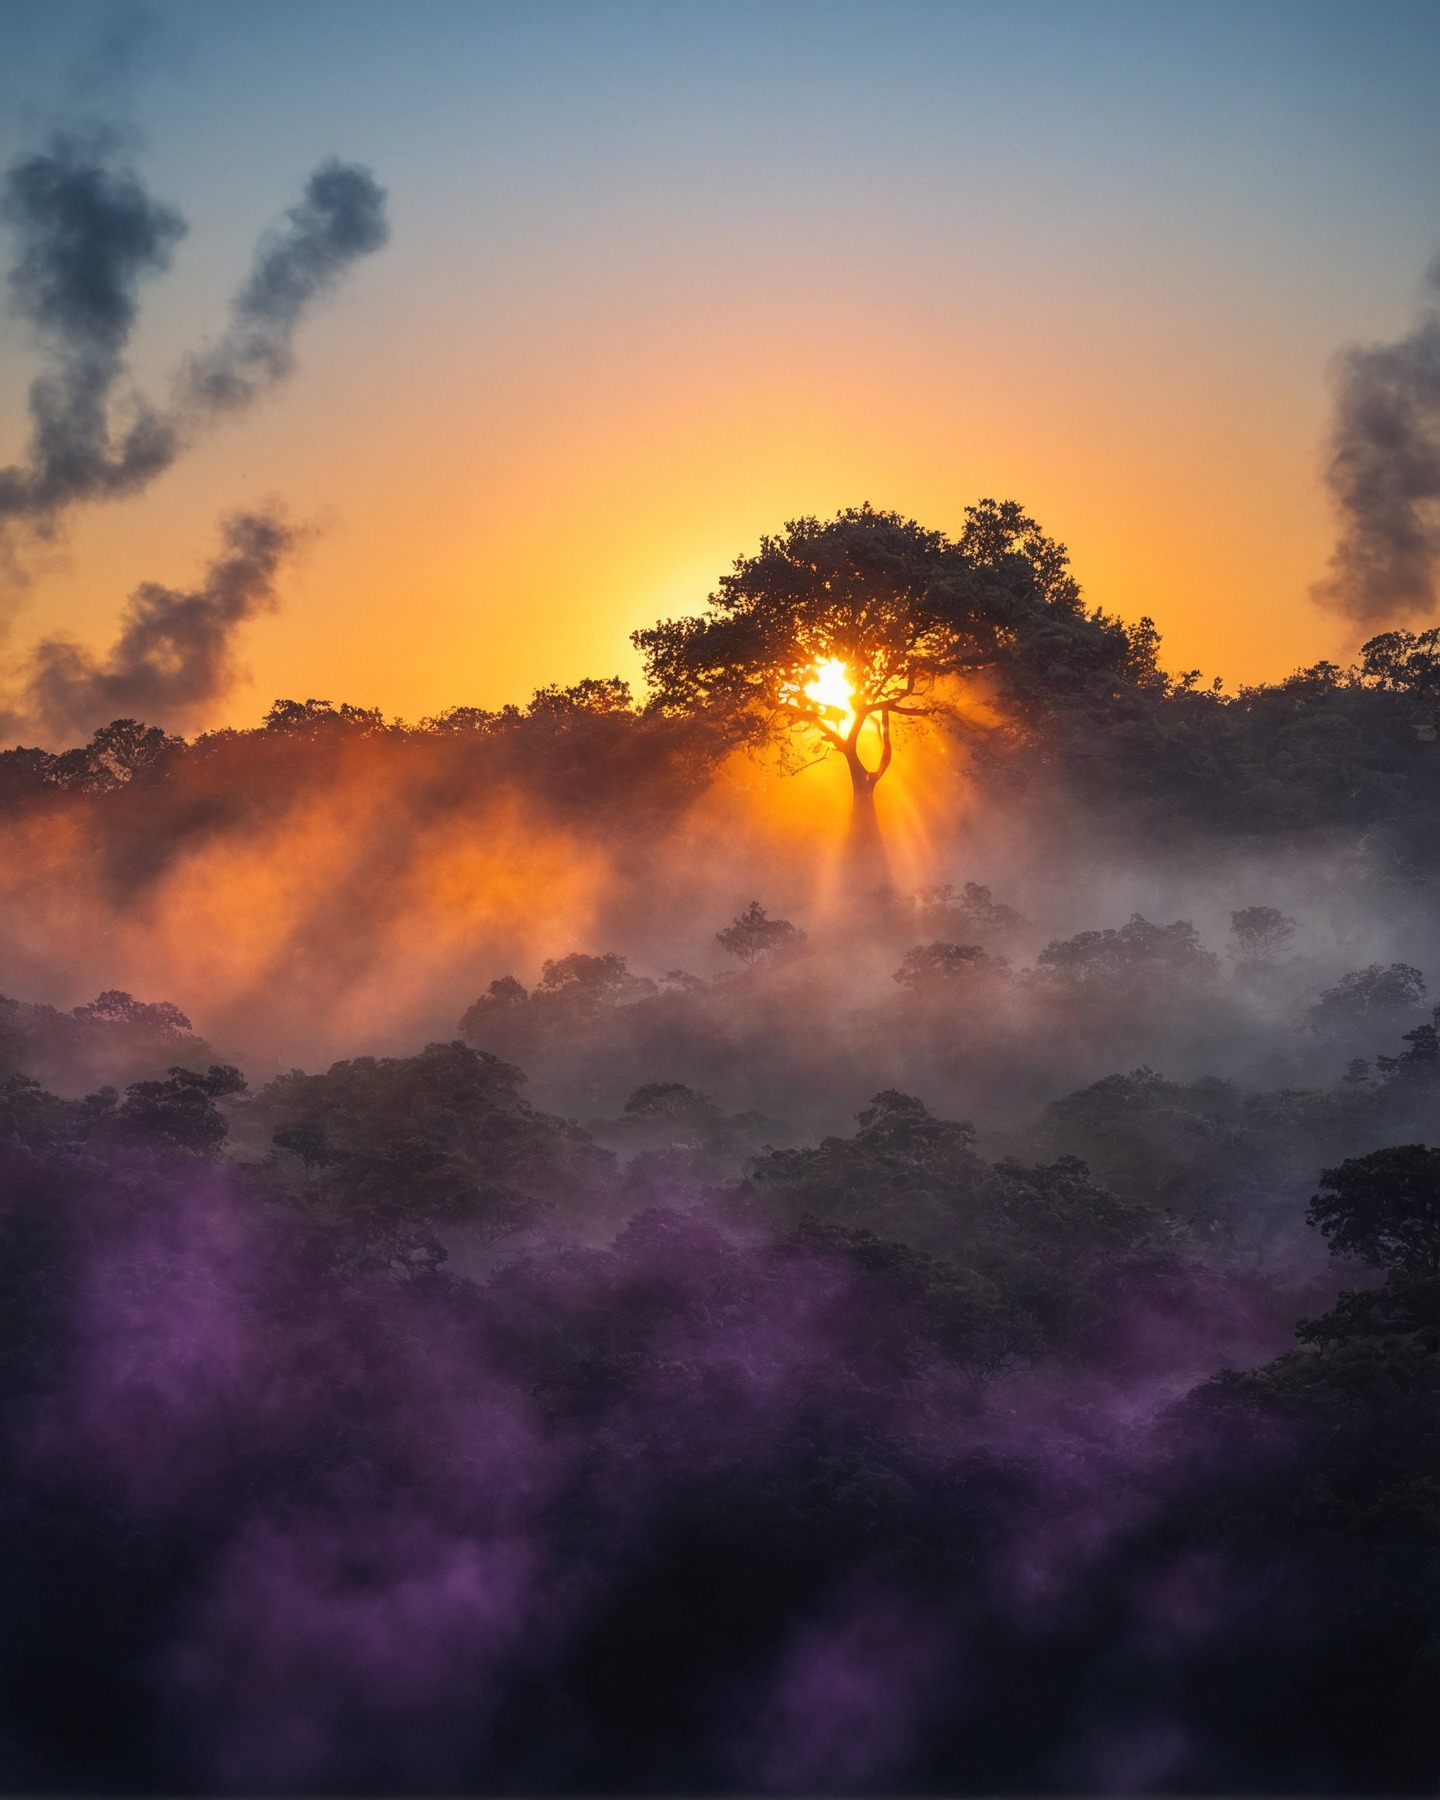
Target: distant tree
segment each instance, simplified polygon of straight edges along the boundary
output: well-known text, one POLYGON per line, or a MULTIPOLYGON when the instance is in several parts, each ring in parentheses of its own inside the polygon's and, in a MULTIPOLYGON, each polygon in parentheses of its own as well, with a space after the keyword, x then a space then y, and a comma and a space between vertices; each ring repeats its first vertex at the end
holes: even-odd
POLYGON ((723 1135, 726 1121, 722 1112, 710 1096, 679 1082, 651 1082, 633 1090, 617 1120, 595 1122, 588 1127, 595 1136, 623 1150, 652 1150, 658 1147, 692 1149, 710 1144, 723 1135))
POLYGON ((610 1009, 650 997, 656 991, 654 982, 630 973, 625 957, 612 952, 599 955, 575 953, 543 963, 540 981, 529 991, 513 975, 492 981, 486 993, 469 1007, 459 1021, 458 1029, 465 1041, 481 1045, 496 1040, 513 1052, 542 1032, 591 1022, 610 1009))
POLYGON ((239 1070, 231 1065, 213 1065, 204 1073, 172 1067, 167 1079, 132 1083, 115 1116, 118 1128, 127 1136, 166 1144, 200 1155, 214 1156, 223 1147, 228 1131, 227 1121, 214 1102, 222 1098, 244 1094, 247 1084, 239 1070))
POLYGON ((498 1057, 457 1043, 430 1045, 413 1057, 342 1061, 320 1076, 294 1072, 270 1083, 253 1102, 252 1117, 271 1127, 273 1144, 295 1160, 275 1159, 266 1174, 275 1188, 349 1231, 359 1264, 412 1272, 433 1266, 436 1230, 449 1224, 464 1225, 491 1242, 521 1230, 547 1205, 607 1179, 611 1159, 580 1130, 534 1109, 519 1093, 525 1077, 498 1057))
POLYGON ((461 1015, 456 1028, 461 1038, 470 1044, 484 1047, 497 1042, 507 1046, 514 1040, 524 1041, 532 1012, 529 992, 516 977, 508 975, 493 980, 484 994, 478 997, 461 1015))
POLYGON ((711 1098, 682 1083, 672 1082, 645 1083, 632 1093, 623 1108, 624 1115, 635 1120, 687 1127, 698 1124, 710 1129, 721 1115, 711 1098))
POLYGON ((191 1020, 170 1002, 149 1003, 138 1001, 124 990, 105 990, 90 1003, 72 1008, 73 1016, 78 1020, 113 1026, 129 1027, 158 1034, 177 1034, 191 1032, 191 1020))
POLYGON ((739 740, 791 740, 802 764, 837 752, 850 772, 856 839, 874 841, 874 790, 892 762, 894 721, 962 717, 955 681, 995 666, 1024 633, 1054 615, 1085 623, 1063 546, 1047 538, 1016 502, 985 500, 967 510, 966 528, 956 543, 899 515, 864 506, 843 511, 832 520, 796 518, 720 581, 703 616, 669 620, 633 635, 645 663, 651 708, 677 713, 718 712, 728 717, 739 740))
POLYGON ((548 1000, 562 1002, 568 1010, 590 1013, 617 1004, 637 1000, 654 992, 654 984, 646 978, 632 975, 624 957, 615 953, 596 955, 573 953, 562 958, 544 962, 535 995, 542 1003, 548 1000))
POLYGON ((57 785, 56 772, 57 757, 40 747, 17 746, 0 752, 0 809, 8 809, 34 802, 48 790, 53 791, 57 785))
POLYGON ((1321 1097, 1302 1090, 1256 1095, 1216 1076, 1178 1083, 1143 1065, 1128 1072, 1112 1074, 1047 1104, 1037 1136, 1039 1147, 1081 1156, 1098 1177, 1120 1195, 1172 1209, 1206 1237, 1252 1236, 1264 1221, 1266 1197, 1297 1179, 1315 1163, 1313 1130, 1324 1127, 1321 1097))
POLYGON ((1121 928, 1082 932, 1069 939, 1052 941, 1039 954, 1036 965, 1044 974, 1073 981, 1103 983, 1180 979, 1199 982, 1213 977, 1218 965, 1216 956, 1203 948, 1192 922, 1180 920, 1165 926, 1153 924, 1137 912, 1121 928))
POLYGON ((850 1138, 827 1137, 816 1147, 774 1150, 755 1162, 751 1185, 758 1197, 779 1197, 794 1219, 808 1215, 876 1230, 904 1220, 908 1242, 916 1223, 932 1214, 944 1218, 959 1211, 984 1169, 973 1150, 976 1134, 972 1124, 936 1118, 918 1098, 893 1090, 883 1090, 857 1116, 859 1130, 850 1138))
POLYGON ((950 936, 971 935, 993 938, 1006 936, 1018 929, 1023 922, 1017 909, 995 899, 989 887, 970 881, 959 892, 950 884, 923 889, 912 898, 918 921, 923 930, 950 936))
POLYGON ((1403 630, 1382 634, 1368 641, 1362 648, 1361 678, 1383 692, 1400 696, 1405 703, 1415 735, 1423 743, 1434 743, 1440 736, 1440 629, 1431 628, 1418 634, 1403 630))
POLYGON ((421 731, 434 734, 489 733, 501 722, 501 715, 477 707, 456 705, 443 710, 440 714, 422 719, 419 727, 421 731))
POLYGON ((937 984, 947 983, 960 976, 973 973, 992 962, 981 947, 937 941, 925 946, 917 946, 906 953, 892 979, 903 987, 916 993, 928 991, 937 984))
POLYGON ((868 1231, 807 1215, 781 1247, 813 1255, 818 1251, 860 1278, 850 1301, 863 1322, 867 1339, 873 1343, 887 1336, 902 1361, 930 1362, 937 1352, 981 1384, 1039 1361, 1045 1350, 1045 1338, 1034 1317, 977 1271, 949 1258, 939 1257, 868 1231), (887 1303, 882 1311, 873 1302, 882 1295, 887 1303))
POLYGON ((1425 997, 1426 985, 1422 971, 1410 965, 1396 963, 1389 965, 1372 964, 1363 969, 1348 972, 1332 987, 1323 991, 1317 1002, 1307 1009, 1305 1017, 1311 1029, 1318 1030, 1342 1026, 1367 1014, 1412 1006, 1425 997))
POLYGON ((1314 1196, 1306 1219, 1326 1236, 1334 1253, 1357 1255, 1372 1266, 1440 1276, 1440 1150, 1416 1143, 1378 1150, 1363 1157, 1349 1159, 1321 1174, 1322 1192, 1314 1196))
POLYGON ((303 702, 286 699, 277 699, 265 716, 262 727, 265 731, 313 738, 323 733, 341 732, 358 735, 385 733, 389 728, 380 709, 357 707, 347 703, 337 706, 327 700, 311 698, 303 702))
POLYGON ((629 1203, 663 1200, 672 1205, 683 1197, 693 1200, 713 1199, 714 1184, 734 1178, 743 1164, 784 1130, 779 1122, 754 1112, 726 1115, 710 1096, 679 1082, 650 1082, 633 1091, 618 1118, 590 1120, 586 1128, 597 1141, 625 1156, 624 1185, 629 1203))
POLYGON ((31 797, 42 788, 58 789, 78 794, 103 794, 123 786, 185 749, 184 740, 132 719, 118 719, 96 730, 88 744, 53 754, 41 750, 20 748, 0 754, 0 804, 31 797))
POLYGON ((1297 922, 1273 906, 1252 906, 1231 913, 1231 930, 1235 943, 1235 955, 1245 962, 1270 962, 1287 950, 1293 941, 1297 922))
POLYGON ((145 725, 133 719, 117 719, 95 731, 87 749, 92 763, 108 771, 117 784, 124 784, 154 765, 168 752, 183 748, 183 739, 169 736, 159 727, 145 725))
POLYGON ((767 959, 782 949, 794 948, 803 938, 803 934, 789 921, 771 918, 757 900, 752 900, 743 912, 727 927, 714 935, 727 953, 741 961, 750 970, 762 959, 767 959))
POLYGON ((579 716, 607 716, 632 713, 633 699, 628 682, 615 678, 587 678, 569 687, 550 685, 536 689, 527 709, 531 717, 573 718, 579 716))
POLYGON ((1393 1057, 1381 1054, 1376 1057, 1376 1067, 1386 1083, 1421 1083, 1434 1085, 1440 1077, 1440 1006, 1432 1010, 1432 1021, 1402 1034, 1402 1041, 1410 1047, 1393 1057))

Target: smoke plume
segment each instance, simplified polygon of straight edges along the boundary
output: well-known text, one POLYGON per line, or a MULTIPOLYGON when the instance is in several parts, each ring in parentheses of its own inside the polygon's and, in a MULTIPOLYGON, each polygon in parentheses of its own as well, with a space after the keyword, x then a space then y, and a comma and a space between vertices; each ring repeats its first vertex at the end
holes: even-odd
POLYGON ((1428 306, 1412 330, 1393 344, 1353 346, 1340 357, 1336 413, 1327 481, 1343 521, 1327 578, 1311 590, 1316 601, 1368 627, 1434 613, 1436 602, 1435 571, 1440 552, 1440 264, 1438 260, 1427 273, 1428 306))
POLYGON ((18 238, 19 257, 9 279, 13 305, 34 327, 52 365, 30 388, 31 440, 27 464, 0 469, 0 526, 21 519, 44 531, 73 503, 136 492, 168 465, 177 451, 176 428, 142 400, 132 400, 128 425, 119 428, 111 416, 114 393, 125 372, 125 351, 137 317, 139 281, 168 268, 174 247, 187 229, 179 213, 151 198, 132 171, 118 163, 118 136, 107 132, 87 139, 58 135, 46 150, 17 160, 5 177, 2 212, 18 238))
POLYGON ((234 300, 230 327, 217 345, 191 362, 185 377, 186 397, 194 407, 218 413, 240 410, 289 373, 294 366, 293 333, 313 301, 330 292, 355 260, 382 247, 388 239, 384 192, 367 170, 332 159, 310 175, 301 203, 287 212, 288 225, 261 242, 250 276, 234 300))
POLYGON ((231 647, 236 629, 253 616, 276 606, 274 579, 282 560, 297 542, 297 532, 272 510, 234 513, 221 525, 222 546, 198 588, 186 592, 148 581, 132 595, 122 617, 120 634, 102 660, 67 639, 46 639, 35 650, 23 708, 0 719, 5 731, 28 727, 42 734, 84 734, 115 717, 135 717, 177 728, 193 722, 210 702, 226 693, 238 676, 231 647))
POLYGON ((186 227, 177 211, 153 199, 124 160, 121 135, 104 129, 87 135, 58 133, 45 150, 18 159, 4 180, 3 214, 18 238, 19 256, 10 278, 13 305, 32 325, 51 364, 30 389, 31 440, 25 463, 0 469, 0 537, 23 529, 49 536, 75 504, 137 493, 169 466, 197 426, 250 405, 294 369, 294 331, 313 303, 332 290, 356 259, 381 247, 387 238, 384 191, 366 169, 331 160, 313 173, 286 226, 261 241, 251 273, 233 303, 231 324, 216 346, 191 360, 181 373, 179 406, 159 409, 133 391, 122 395, 127 347, 136 321, 140 281, 165 270, 186 227))

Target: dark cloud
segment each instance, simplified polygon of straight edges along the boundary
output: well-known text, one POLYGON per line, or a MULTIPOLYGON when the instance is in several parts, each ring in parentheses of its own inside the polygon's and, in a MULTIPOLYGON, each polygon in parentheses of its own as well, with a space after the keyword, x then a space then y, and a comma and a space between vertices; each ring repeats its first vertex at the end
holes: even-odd
POLYGON ((1351 347, 1339 360, 1337 403, 1327 480, 1343 522, 1327 577, 1311 591, 1318 602, 1368 627, 1433 614, 1436 604, 1436 568, 1440 553, 1440 265, 1438 261, 1427 274, 1428 306, 1412 331, 1392 344, 1351 347))
POLYGON ((17 239, 19 254, 9 280, 13 306, 34 328, 51 362, 30 388, 31 439, 27 464, 0 469, 0 527, 19 519, 45 531, 73 503, 135 492, 169 464, 178 449, 175 427, 142 401, 132 402, 128 424, 118 429, 111 417, 114 393, 125 372, 125 353, 137 315, 139 282, 166 269, 186 224, 175 210, 152 199, 133 172, 120 161, 120 138, 109 132, 89 136, 57 135, 45 150, 18 159, 5 178, 0 208, 17 239))
POLYGON ((288 226, 269 235, 260 245, 251 274, 233 303, 231 324, 218 345, 192 361, 185 380, 186 399, 199 409, 220 413, 243 408, 288 374, 294 365, 293 333, 308 308, 335 286, 354 261, 382 247, 388 239, 384 191, 366 169, 331 159, 309 177, 301 203, 287 213, 288 226))
POLYGON ((45 150, 18 159, 5 178, 0 206, 18 241, 18 257, 9 279, 13 305, 31 323, 50 363, 30 389, 31 442, 25 463, 0 469, 0 539, 24 530, 49 536, 72 505, 136 493, 170 465, 196 427, 249 405, 294 368, 293 332, 313 303, 332 290, 356 259, 382 246, 388 234, 384 192, 366 170, 332 160, 313 173, 284 227, 262 240, 252 272, 233 303, 231 325, 215 347, 186 366, 178 409, 159 409, 123 386, 141 279, 164 271, 186 226, 177 211, 153 199, 124 159, 121 134, 104 129, 86 134, 58 134, 45 150))
POLYGON ((120 634, 102 660, 69 640, 47 639, 34 652, 24 706, 3 723, 47 734, 86 734, 105 721, 125 715, 176 727, 193 724, 209 703, 226 693, 237 677, 232 644, 237 628, 260 612, 275 608, 274 580, 283 559, 297 543, 297 531, 272 512, 237 512, 222 525, 222 547, 198 588, 187 592, 147 582, 132 595, 122 618, 120 634))

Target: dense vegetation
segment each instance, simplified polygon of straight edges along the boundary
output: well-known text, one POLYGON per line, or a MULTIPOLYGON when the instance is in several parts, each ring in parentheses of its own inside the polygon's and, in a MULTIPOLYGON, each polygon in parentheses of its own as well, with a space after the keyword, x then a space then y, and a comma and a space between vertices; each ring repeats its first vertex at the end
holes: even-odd
MULTIPOLYGON (((961 880, 796 923, 755 901, 704 926, 718 973, 568 946, 456 994, 443 1041, 250 1078, 206 1017, 110 988, 78 1007, 0 998, 0 1583, 0 1768, 8 1791, 963 1792, 1426 1792, 1434 1790, 1440 1300, 1440 1021, 1422 970, 1379 932, 1338 968, 1264 890, 1232 896, 1228 939, 1147 907, 1035 933, 1020 895, 961 880)), ((1244 850, 1349 858, 1367 907, 1419 906, 1436 869, 1438 633, 1376 637, 1349 671, 1326 665, 1233 696, 1160 671, 1154 632, 1085 612, 1057 547, 1042 539, 941 547, 952 614, 919 617, 925 646, 953 636, 987 683, 986 719, 927 688, 992 808, 1185 865, 1244 850)), ((339 894, 300 931, 293 969, 334 964, 414 889, 385 887, 424 832, 496 834, 506 796, 522 825, 611 856, 653 906, 655 856, 755 721, 593 680, 493 714, 463 707, 413 727, 328 701, 278 702, 260 729, 182 739, 120 719, 74 750, 0 753, 0 826, 39 870, 21 895, 49 904, 45 856, 82 844, 88 878, 128 922, 199 845, 247 846, 315 794, 381 796, 362 906, 339 894)))
MULTIPOLYGON (((1154 628, 1068 614, 1019 641, 1000 673, 1004 710, 983 729, 959 729, 990 780, 1016 796, 1063 793, 1127 829, 1263 838, 1268 845, 1342 833, 1384 843, 1398 867, 1415 872, 1432 869, 1440 842, 1440 633, 1395 631, 1374 638, 1350 669, 1323 662, 1274 684, 1227 693, 1160 670, 1154 628)), ((376 769, 421 771, 437 806, 460 784, 482 793, 512 783, 558 817, 600 820, 607 831, 675 816, 737 740, 732 718, 636 704, 621 680, 594 680, 537 692, 527 707, 490 712, 462 706, 412 727, 369 710, 317 700, 277 702, 257 731, 219 730, 188 742, 127 719, 103 727, 86 745, 55 754, 30 747, 0 751, 0 810, 45 807, 133 789, 122 818, 144 813, 168 835, 213 828, 220 813, 264 807, 276 792, 332 779, 338 761, 359 749, 376 769)))
MULTIPOLYGON (((770 1149, 774 1120, 729 1114, 682 1082, 650 1082, 587 1130, 534 1108, 513 1065, 462 1041, 277 1078, 252 1094, 233 1067, 184 1068, 67 1100, 14 1073, 0 1087, 7 1506, 4 1513, 6 1782, 24 1788, 208 1788, 675 1791, 769 1789, 1425 1791, 1433 1777, 1434 1526, 1440 1151, 1392 1141, 1435 1121, 1440 1058, 1428 1023, 1372 1075, 1302 1094, 1245 1093, 1222 1081, 1179 1084, 1142 1069, 1052 1103, 1030 1135, 1046 1159, 985 1158, 974 1130, 895 1090, 877 1093, 849 1135, 770 1149), (1303 1236, 1299 1173, 1317 1226, 1354 1265, 1346 1292, 1259 1243, 1303 1236), (1203 1373, 1279 1337, 1318 1294, 1289 1351, 1240 1373, 1203 1373)), ((577 959, 537 991, 535 1034, 598 1028, 603 1010, 656 1004, 620 962, 577 959)), ((185 1042, 185 1020, 111 993, 71 1021, 131 1056, 137 1033, 185 1042)), ((13 1044, 57 1018, 12 1006, 13 1044)), ((784 979, 760 954, 737 987, 784 979)))

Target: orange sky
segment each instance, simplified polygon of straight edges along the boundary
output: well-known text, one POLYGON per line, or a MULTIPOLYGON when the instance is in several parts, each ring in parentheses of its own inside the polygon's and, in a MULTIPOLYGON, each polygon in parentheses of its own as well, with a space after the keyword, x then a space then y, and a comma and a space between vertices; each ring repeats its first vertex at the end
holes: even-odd
MULTIPOLYGON (((976 7, 902 6, 878 52, 875 8, 843 5, 825 64, 789 14, 738 4, 723 42, 666 10, 617 3, 596 13, 562 7, 530 35, 525 8, 424 6, 403 38, 395 10, 359 7, 375 31, 344 36, 341 10, 216 7, 188 41, 189 75, 144 97, 147 178, 193 220, 174 274, 153 286, 135 361, 153 382, 215 324, 259 225, 276 215, 319 153, 358 155, 389 185, 395 237, 300 334, 300 369, 281 391, 201 444, 137 501, 81 514, 20 601, 11 651, 49 630, 104 644, 127 593, 146 578, 181 586, 199 574, 224 511, 272 495, 319 534, 284 580, 281 612, 248 625, 238 648, 254 679, 215 705, 210 723, 253 724, 276 695, 350 700, 414 719, 455 703, 499 705, 550 681, 636 671, 628 633, 666 613, 697 609, 718 573, 789 517, 868 501, 954 532, 976 497, 1016 497, 1067 544, 1090 601, 1161 625, 1166 663, 1239 682, 1270 678, 1354 644, 1307 596, 1333 538, 1321 473, 1330 356, 1345 340, 1403 331, 1440 216, 1395 173, 1413 153, 1404 106, 1377 90, 1345 138, 1326 111, 1348 55, 1346 9, 1276 7, 1240 62, 1227 58, 1224 33, 1249 32, 1246 8, 1182 9, 1147 39, 1125 7, 1099 6, 1088 38, 1064 7, 1029 7, 1050 24, 1046 51, 976 7), (653 26, 643 55, 596 24, 643 17, 653 26), (281 36, 252 44, 239 26, 262 13, 281 36), (468 107, 465 80, 484 74, 489 99, 468 107), (296 32, 290 65, 268 52, 296 32)), ((21 331, 0 336, 0 461, 23 449, 22 393, 36 365, 21 331)), ((1366 53, 1400 69, 1404 44, 1366 53)))
POLYGON ((440 353, 420 347, 355 383, 343 339, 366 324, 363 298, 329 321, 294 388, 259 415, 205 446, 140 502, 83 517, 43 585, 44 610, 87 637, 103 637, 124 593, 145 577, 183 585, 207 555, 214 517, 228 503, 273 493, 322 530, 286 583, 283 614, 250 627, 243 649, 255 679, 222 709, 224 722, 247 723, 278 693, 342 698, 415 717, 453 703, 502 704, 544 682, 635 669, 627 634, 667 612, 694 610, 727 564, 791 515, 870 500, 955 531, 967 502, 984 494, 1019 497, 1068 544, 1090 600, 1131 620, 1148 611, 1161 623, 1170 664, 1255 681, 1342 649, 1342 632, 1306 598, 1329 546, 1330 520, 1315 473, 1325 394, 1287 394, 1254 360, 1213 355, 1178 382, 1161 347, 1113 345, 1086 363, 1055 349, 1039 368, 1020 340, 984 357, 919 333, 856 366, 842 326, 803 356, 782 332, 734 333, 702 361, 694 353, 695 320, 668 344, 640 331, 608 337, 599 369, 583 344, 536 375, 540 354, 508 372, 467 351, 462 320, 440 323, 440 353))

